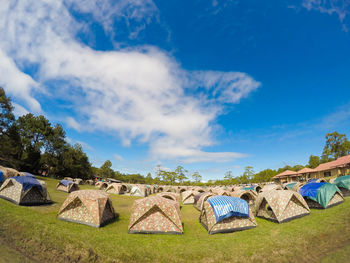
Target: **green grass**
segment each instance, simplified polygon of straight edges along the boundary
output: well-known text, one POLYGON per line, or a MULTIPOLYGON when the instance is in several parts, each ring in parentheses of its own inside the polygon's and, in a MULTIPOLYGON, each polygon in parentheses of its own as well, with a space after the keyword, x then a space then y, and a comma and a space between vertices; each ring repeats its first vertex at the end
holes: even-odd
MULTIPOLYGON (((349 254, 345 248, 350 244, 350 198, 346 198, 346 202, 338 206, 325 210, 312 210, 311 215, 283 224, 278 224, 257 218, 258 227, 250 230, 226 234, 209 235, 199 222, 199 212, 192 206, 183 206, 181 210, 181 217, 184 224, 184 235, 143 235, 127 233, 131 206, 136 197, 111 195, 114 208, 119 215, 119 220, 99 229, 83 225, 61 221, 56 218, 58 210, 68 194, 55 190, 56 180, 46 179, 49 192, 55 204, 50 206, 30 207, 17 206, 0 198, 0 241, 28 256, 38 261, 67 262, 196 262, 243 262, 247 261, 270 262, 318 262, 324 259, 328 262, 341 261, 349 254)), ((82 186, 81 189, 96 189, 91 186, 82 186)))

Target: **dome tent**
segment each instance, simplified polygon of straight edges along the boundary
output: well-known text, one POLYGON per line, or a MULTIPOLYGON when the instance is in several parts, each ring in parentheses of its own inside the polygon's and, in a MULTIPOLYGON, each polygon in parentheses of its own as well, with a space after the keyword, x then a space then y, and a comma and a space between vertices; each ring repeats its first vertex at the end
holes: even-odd
POLYGON ((257 197, 257 193, 253 190, 241 190, 239 191, 235 191, 231 193, 231 196, 234 197, 240 198, 246 201, 249 205, 250 208, 254 213, 255 209, 255 202, 257 197))
POLYGON ((191 190, 189 190, 187 191, 182 192, 182 202, 184 205, 187 204, 194 204, 195 202, 194 196, 199 193, 196 192, 191 190))
POLYGON ((350 175, 345 175, 347 176, 341 176, 336 178, 333 183, 334 184, 339 188, 343 195, 344 196, 350 196, 350 175))
POLYGON ((156 195, 164 198, 167 198, 174 201, 178 203, 180 203, 180 195, 178 193, 168 192, 161 192, 163 193, 159 193, 156 195))
POLYGON ((57 217, 61 220, 83 224, 96 227, 100 227, 106 224, 112 220, 116 217, 112 203, 109 198, 109 195, 102 191, 96 190, 81 190, 73 192, 69 195, 62 205, 60 209, 57 217))
POLYGON ((215 196, 208 198, 204 203, 202 211, 201 209, 200 221, 209 234, 226 233, 244 230, 253 228, 257 226, 257 224, 253 214, 250 210, 247 202, 239 198, 226 196, 215 196))
POLYGON ((202 194, 194 206, 198 211, 201 211, 203 207, 204 203, 209 197, 217 195, 214 193, 208 192, 203 194, 202 194))
POLYGON ((131 188, 130 195, 133 196, 146 197, 147 195, 147 189, 145 187, 137 185, 135 185, 131 188))
POLYGON ((154 196, 136 200, 135 201, 132 207, 131 216, 128 231, 131 234, 139 233, 148 234, 183 234, 183 228, 180 216, 180 211, 178 203, 169 199, 158 196, 154 196))
POLYGON ((110 183, 106 189, 107 194, 108 193, 115 194, 123 194, 127 192, 127 186, 119 183, 111 183, 111 185, 110 183))
POLYGON ((56 188, 57 190, 69 193, 79 190, 79 186, 75 183, 73 181, 62 179, 56 186, 56 188))
POLYGON ((19 205, 39 205, 51 203, 50 197, 47 191, 46 185, 44 181, 38 180, 32 177, 22 176, 17 176, 6 179, 0 188, 0 197, 7 200, 19 205))
POLYGON ((307 204, 300 194, 290 190, 270 190, 259 194, 257 199, 255 203, 255 212, 256 216, 264 218, 276 222, 281 223, 310 214, 309 208, 307 204))
POLYGON ((310 208, 324 208, 324 209, 343 203, 344 199, 339 189, 336 185, 328 183, 308 183, 300 188, 299 193, 303 196, 307 203, 310 208))

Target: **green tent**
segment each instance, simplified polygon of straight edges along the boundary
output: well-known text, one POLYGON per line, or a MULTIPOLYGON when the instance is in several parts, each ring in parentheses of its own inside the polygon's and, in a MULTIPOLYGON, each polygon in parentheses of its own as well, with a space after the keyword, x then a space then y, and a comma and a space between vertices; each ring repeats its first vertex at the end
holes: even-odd
POLYGON ((345 175, 347 176, 341 176, 335 179, 333 183, 334 184, 339 188, 344 196, 350 196, 350 175, 345 175))

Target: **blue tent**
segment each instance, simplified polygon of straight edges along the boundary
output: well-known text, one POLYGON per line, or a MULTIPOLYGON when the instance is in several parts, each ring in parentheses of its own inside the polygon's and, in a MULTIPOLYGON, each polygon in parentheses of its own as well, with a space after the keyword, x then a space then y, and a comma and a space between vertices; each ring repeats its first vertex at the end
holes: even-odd
POLYGON ((216 222, 218 223, 227 218, 235 216, 242 217, 249 217, 249 207, 248 203, 244 200, 239 198, 227 196, 215 196, 211 197, 207 200, 212 207, 216 218, 216 222))
POLYGON ((32 174, 27 172, 22 172, 23 175, 26 176, 35 178, 35 175, 32 174))
POLYGON ((34 187, 36 187, 42 190, 42 186, 41 185, 35 178, 28 176, 17 176, 15 177, 11 177, 14 179, 21 184, 22 184, 23 188, 23 191, 26 191, 34 187))
POLYGON ((73 181, 67 180, 62 180, 59 182, 65 186, 70 186, 68 185, 73 184, 73 181))
POLYGON ((309 199, 317 203, 324 208, 327 208, 328 205, 331 200, 335 195, 337 193, 339 193, 343 202, 343 199, 341 195, 341 192, 337 186, 329 183, 308 183, 306 184, 300 188, 299 193, 308 201, 307 199, 309 199))
POLYGON ((2 171, 0 171, 0 183, 4 181, 4 176, 2 171))

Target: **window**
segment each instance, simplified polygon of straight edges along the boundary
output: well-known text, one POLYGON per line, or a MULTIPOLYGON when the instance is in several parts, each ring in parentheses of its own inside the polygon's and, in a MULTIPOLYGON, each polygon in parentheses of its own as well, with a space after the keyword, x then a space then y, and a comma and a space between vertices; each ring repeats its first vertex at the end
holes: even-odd
POLYGON ((331 176, 331 172, 329 170, 328 172, 324 172, 324 177, 330 177, 331 176))

